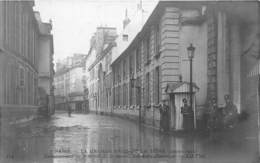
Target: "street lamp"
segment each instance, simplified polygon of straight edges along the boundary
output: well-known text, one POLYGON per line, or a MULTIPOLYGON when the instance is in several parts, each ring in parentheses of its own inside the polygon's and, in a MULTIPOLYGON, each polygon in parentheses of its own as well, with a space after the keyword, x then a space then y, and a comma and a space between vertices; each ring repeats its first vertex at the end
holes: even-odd
POLYGON ((88 98, 89 92, 88 87, 87 89, 85 85, 84 88, 84 96, 83 94, 84 104, 85 112, 89 113, 88 112, 88 108, 89 110, 88 105, 88 98))
MULTIPOLYGON (((136 98, 141 98, 139 97, 141 94, 141 86, 139 85, 137 85, 137 80, 138 79, 134 78, 134 74, 133 71, 130 75, 130 84, 132 88, 136 88, 138 92, 138 97, 136 98)), ((141 106, 139 106, 139 123, 141 123, 141 106)))
MULTIPOLYGON (((189 89, 190 97, 190 106, 192 110, 193 108, 193 89, 192 84, 193 86, 192 82, 193 84, 192 77, 192 60, 194 56, 195 46, 194 48, 192 44, 190 44, 190 45, 187 49, 188 53, 188 57, 190 62, 190 85, 189 89)), ((194 126, 195 124, 194 128, 196 126, 196 122, 195 115, 194 117, 194 126)), ((195 114, 195 109, 194 112, 194 116, 196 113, 195 114)))

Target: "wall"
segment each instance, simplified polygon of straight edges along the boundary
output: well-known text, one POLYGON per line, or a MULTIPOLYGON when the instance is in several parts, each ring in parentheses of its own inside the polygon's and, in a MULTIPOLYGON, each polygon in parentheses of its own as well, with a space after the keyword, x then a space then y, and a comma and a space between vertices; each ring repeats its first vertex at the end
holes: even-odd
MULTIPOLYGON (((182 79, 182 81, 190 82, 190 63, 188 58, 187 47, 189 47, 191 42, 195 48, 194 56, 193 61, 193 82, 199 87, 199 91, 196 94, 196 103, 198 106, 202 106, 206 103, 207 95, 207 24, 206 22, 202 22, 201 24, 189 25, 190 24, 185 25, 182 25, 180 31, 180 41, 179 45, 180 57, 180 68, 182 79)), ((195 11, 182 11, 182 15, 187 14, 195 11)))
POLYGON ((39 63, 38 69, 39 77, 39 82, 38 80, 39 85, 37 86, 44 88, 44 89, 49 96, 50 94, 50 90, 52 85, 51 82, 52 78, 51 73, 52 69, 51 68, 51 48, 51 43, 49 38, 47 37, 42 36, 39 41, 40 44, 39 49, 39 54, 40 52, 39 58, 40 62, 39 63))
POLYGON ((1 15, 1 21, 2 19, 1 28, 3 31, 4 35, 1 35, 1 49, 4 55, 2 59, 4 60, 4 65, 1 84, 3 84, 3 99, 2 104, 17 104, 36 105, 37 77, 38 59, 37 61, 39 55, 38 50, 38 29, 34 15, 31 2, 13 2, 5 1, 0 3, 1 12, 4 12, 1 15), (24 22, 14 21, 10 21, 15 19, 21 20, 24 22), (24 19, 17 19, 22 17, 24 19))
POLYGON ((167 6, 158 9, 159 16, 151 18, 151 23, 146 25, 138 36, 139 39, 132 42, 129 49, 113 62, 113 76, 114 80, 113 84, 114 104, 114 108, 113 112, 120 115, 134 117, 138 119, 139 113, 139 107, 141 110, 141 115, 145 123, 159 127, 160 114, 158 107, 158 103, 163 99, 170 99, 168 94, 165 91, 167 84, 183 81, 189 82, 189 64, 187 56, 187 48, 191 42, 195 47, 195 57, 193 60, 193 80, 200 89, 196 96, 196 100, 197 108, 203 110, 206 102, 207 96, 207 23, 200 14, 199 10, 193 10, 181 9, 174 7, 167 6), (131 88, 130 81, 129 68, 128 70, 126 79, 124 77, 123 70, 126 60, 126 65, 128 66, 130 57, 133 57, 134 61, 134 79, 140 78, 137 83, 138 87, 131 88), (127 96, 128 100, 124 104, 124 89, 121 88, 125 85, 127 85, 127 96), (193 22, 197 17, 201 18, 195 22, 197 23, 183 23, 183 19, 192 19, 193 22), (147 47, 146 40, 149 39, 149 59, 147 59, 147 47), (140 48, 141 57, 137 59, 135 51, 140 48), (137 72, 137 60, 141 63, 141 70, 137 72), (159 68, 159 79, 156 76, 156 69, 159 68), (135 97, 131 99, 130 89, 135 95, 135 97), (156 89, 158 82, 155 80, 159 80, 159 90, 156 89), (136 105, 139 99, 141 100, 139 104, 141 106, 136 105), (138 92, 141 92, 140 97, 138 96, 138 92), (149 72, 149 80, 147 75, 149 72), (132 104, 129 103, 133 100, 132 104))
POLYGON ((2 116, 1 120, 3 123, 8 122, 18 123, 35 117, 37 109, 37 85, 38 87, 37 79, 38 75, 37 71, 38 67, 38 61, 39 33, 37 23, 34 16, 33 8, 33 3, 28 1, 4 1, 0 3, 0 52, 1 67, 0 72, 0 105, 2 116))
MULTIPOLYGON (((160 61, 161 59, 162 73, 162 89, 165 90, 168 83, 171 83, 180 81, 180 51, 179 47, 180 41, 179 42, 180 34, 180 24, 179 19, 180 13, 179 9, 172 7, 166 7, 162 17, 162 21, 161 42, 162 47, 161 48, 161 56, 160 61)), ((162 99, 167 99, 169 98, 165 91, 162 91, 162 99)))
MULTIPOLYGON (((258 10, 256 6, 249 6, 252 12, 251 14, 245 14, 244 22, 241 22, 239 30, 240 36, 240 47, 237 49, 241 50, 239 54, 240 54, 241 58, 241 74, 240 78, 241 90, 241 94, 240 98, 241 104, 240 110, 249 113, 249 117, 244 124, 243 128, 245 132, 244 134, 247 136, 257 137, 257 129, 259 132, 259 126, 257 126, 259 119, 259 104, 257 92, 259 84, 258 76, 249 77, 249 73, 259 62, 260 51, 259 44, 260 44, 259 17, 254 17, 252 13, 257 13, 258 10)), ((232 93, 236 93, 235 91, 232 93)), ((234 41, 237 42, 237 40, 234 41)))
POLYGON ((72 68, 69 72, 70 72, 70 82, 69 86, 70 88, 68 93, 79 92, 83 93, 83 81, 82 83, 83 75, 83 68, 81 67, 74 67, 76 68, 72 68))
POLYGON ((109 85, 111 78, 111 71, 110 66, 112 58, 111 54, 114 46, 114 41, 116 37, 116 28, 108 27, 98 27, 96 32, 94 36, 92 37, 91 42, 91 46, 88 57, 86 61, 86 68, 89 74, 88 86, 89 90, 90 110, 94 111, 103 112, 111 112, 111 106, 110 108, 112 97, 111 89, 109 85))

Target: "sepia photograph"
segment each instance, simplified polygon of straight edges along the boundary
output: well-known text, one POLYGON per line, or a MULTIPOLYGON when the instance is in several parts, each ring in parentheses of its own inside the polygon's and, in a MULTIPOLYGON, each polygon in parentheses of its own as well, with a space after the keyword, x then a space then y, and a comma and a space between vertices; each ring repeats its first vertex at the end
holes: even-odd
POLYGON ((0 163, 260 163, 260 0, 107 0, 0 0, 0 163))

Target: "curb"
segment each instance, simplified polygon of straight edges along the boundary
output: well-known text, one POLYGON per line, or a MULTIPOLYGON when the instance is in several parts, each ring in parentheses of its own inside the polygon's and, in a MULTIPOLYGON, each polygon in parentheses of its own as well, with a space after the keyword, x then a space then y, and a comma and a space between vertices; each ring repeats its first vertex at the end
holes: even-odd
MULTIPOLYGON (((207 132, 199 130, 187 131, 176 131, 172 130, 168 132, 160 132, 159 127, 157 127, 150 125, 146 124, 142 122, 141 125, 141 126, 151 130, 154 130, 163 134, 166 134, 178 136, 189 136, 193 135, 191 136, 197 135, 206 134, 207 132), (203 132, 205 133, 202 133, 203 132)), ((133 122, 138 125, 139 125, 139 120, 138 118, 140 117, 135 118, 131 118, 127 115, 122 115, 114 113, 108 112, 101 112, 103 113, 98 112, 97 114, 102 116, 106 116, 117 117, 121 119, 127 120, 133 122)), ((90 114, 96 114, 96 111, 90 111, 90 114)))

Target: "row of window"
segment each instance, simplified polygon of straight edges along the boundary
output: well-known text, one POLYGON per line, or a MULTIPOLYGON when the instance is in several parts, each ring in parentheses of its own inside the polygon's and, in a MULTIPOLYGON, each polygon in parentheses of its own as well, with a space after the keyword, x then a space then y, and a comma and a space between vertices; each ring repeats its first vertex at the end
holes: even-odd
POLYGON ((153 93, 153 103, 157 104, 160 102, 161 98, 161 69, 160 67, 156 67, 152 72, 146 74, 145 77, 145 81, 143 86, 142 87, 141 80, 141 76, 137 77, 136 82, 138 86, 132 86, 130 82, 129 82, 122 84, 117 85, 113 88, 114 94, 114 100, 113 102, 114 106, 129 105, 141 105, 141 95, 143 92, 144 96, 144 104, 146 105, 150 105, 151 103, 151 96, 153 93), (153 82, 150 81, 152 80, 153 82), (150 92, 153 91, 152 93, 150 92))
POLYGON ((160 32, 159 25, 153 26, 155 28, 151 28, 151 29, 144 38, 142 42, 142 44, 138 45, 133 51, 129 53, 129 55, 122 59, 121 60, 114 68, 114 83, 117 84, 121 82, 121 80, 126 80, 127 78, 135 73, 137 73, 142 70, 141 69, 142 54, 144 55, 144 60, 143 64, 146 65, 150 63, 152 54, 154 55, 158 55, 159 54, 160 46, 160 32), (142 53, 142 48, 144 52, 142 53))
POLYGON ((32 105, 36 104, 36 99, 37 79, 35 73, 34 73, 27 68, 25 68, 17 63, 9 63, 5 66, 5 70, 3 72, 3 79, 5 79, 3 84, 4 88, 4 103, 7 104, 19 104, 32 105))
POLYGON ((28 9, 26 5, 29 5, 28 2, 22 1, 4 1, 2 5, 4 5, 3 16, 4 14, 4 40, 6 48, 11 51, 17 54, 24 56, 31 64, 35 64, 36 62, 37 46, 37 34, 36 30, 37 26, 34 21, 34 14, 29 13, 28 9))

